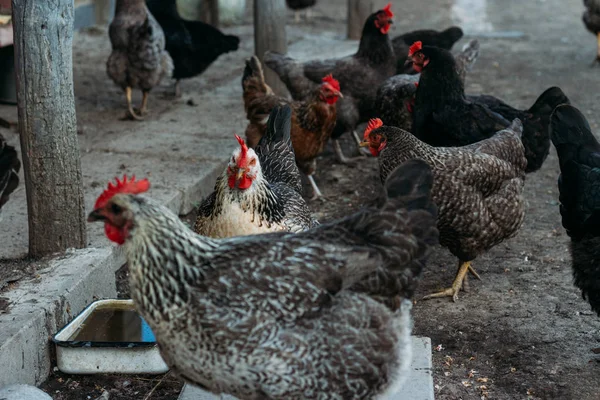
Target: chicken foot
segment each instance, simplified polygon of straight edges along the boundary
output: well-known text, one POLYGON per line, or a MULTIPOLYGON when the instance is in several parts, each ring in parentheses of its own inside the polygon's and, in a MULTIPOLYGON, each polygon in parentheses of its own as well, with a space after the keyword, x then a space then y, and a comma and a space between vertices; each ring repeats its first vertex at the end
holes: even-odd
POLYGON ((462 262, 464 261, 459 261, 459 268, 451 287, 436 293, 431 294, 424 297, 423 296, 423 300, 426 300, 434 298, 447 297, 451 297, 455 303, 458 299, 458 294, 463 287, 463 285, 466 281, 467 273, 472 273, 477 279, 481 279, 479 275, 472 267, 470 261, 462 262))
POLYGON ((128 86, 125 90, 126 98, 127 102, 128 112, 125 117, 125 119, 134 119, 140 121, 144 119, 142 118, 136 114, 132 105, 132 88, 128 86))
POLYGON ((319 199, 323 199, 323 196, 316 183, 312 174, 308 175, 307 176, 313 190, 313 195, 310 199, 311 201, 319 199))

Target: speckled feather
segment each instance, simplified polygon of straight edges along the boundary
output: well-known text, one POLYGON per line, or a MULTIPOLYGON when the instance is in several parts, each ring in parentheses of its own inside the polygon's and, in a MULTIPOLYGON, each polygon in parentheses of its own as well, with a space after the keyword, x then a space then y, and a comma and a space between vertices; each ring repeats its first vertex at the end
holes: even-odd
MULTIPOLYGON (((413 117, 407 106, 408 102, 414 102, 414 98, 419 80, 421 74, 399 74, 387 79, 378 90, 375 102, 375 116, 383 120, 387 125, 401 128, 408 131, 412 131, 412 121, 413 117)), ((462 51, 456 56, 456 67, 460 78, 463 83, 467 72, 471 70, 477 59, 479 54, 479 40, 473 39, 463 47, 462 51)))
POLYGON ((290 102, 286 99, 275 95, 270 87, 265 83, 263 71, 258 58, 254 56, 246 62, 246 67, 242 81, 244 103, 249 124, 246 130, 246 139, 249 147, 255 147, 266 130, 266 122, 269 114, 276 105, 289 104, 292 109, 291 136, 297 165, 304 174, 309 175, 314 173, 316 169, 316 157, 321 154, 334 128, 336 119, 336 105, 327 103, 320 98, 321 93, 319 85, 314 90, 312 95, 303 101, 294 101, 290 102))
MULTIPOLYGON (((395 312, 362 293, 350 289, 380 270, 393 270, 400 278, 395 296, 413 292, 430 246, 436 242, 435 209, 430 203, 431 171, 424 162, 411 161, 390 175, 389 198, 381 208, 364 209, 351 216, 298 234, 278 233, 223 239, 211 239, 194 234, 169 210, 148 198, 125 194, 115 195, 106 207, 119 206, 132 221, 125 247, 129 268, 133 301, 155 334, 164 359, 174 373, 187 381, 216 392, 228 393, 243 399, 368 399, 387 389, 397 390, 405 377, 411 359, 409 301, 405 299, 395 312)), ((390 285, 381 281, 383 290, 390 285)))
POLYGON ((563 225, 571 239, 570 249, 572 256, 572 265, 575 285, 581 290, 584 298, 588 300, 594 311, 600 315, 600 268, 598 261, 600 254, 600 144, 594 136, 584 115, 574 107, 567 105, 556 107, 551 119, 551 139, 557 151, 561 172, 558 182, 560 207, 563 225))
POLYGON ((19 178, 18 174, 21 167, 21 163, 18 158, 17 152, 14 147, 7 144, 4 138, 0 134, 0 211, 4 204, 8 201, 10 195, 18 186, 19 182, 19 178))
POLYGON ((291 109, 287 106, 274 108, 268 123, 267 133, 255 148, 260 172, 249 189, 243 190, 228 187, 227 168, 217 180, 214 192, 204 200, 199 209, 195 227, 197 233, 213 237, 225 237, 279 231, 299 232, 311 228, 319 223, 311 217, 308 206, 302 195, 302 183, 290 138, 290 127, 291 109))
POLYGON ((110 78, 123 89, 130 87, 148 91, 158 85, 163 77, 171 77, 173 70, 173 61, 165 49, 165 36, 160 26, 146 7, 143 0, 118 0, 114 17, 108 29, 112 47, 112 51, 107 62, 107 72, 110 78))
POLYGON ((265 64, 277 73, 288 89, 295 100, 303 100, 311 96, 320 83, 323 77, 331 73, 339 82, 344 97, 337 102, 337 122, 332 137, 337 138, 345 132, 355 129, 358 124, 365 121, 373 115, 373 106, 377 89, 382 82, 395 73, 395 57, 388 34, 381 33, 375 26, 375 19, 379 11, 369 16, 365 23, 358 51, 354 55, 338 59, 322 60, 315 60, 302 63, 284 55, 270 51, 266 52, 264 58, 265 64))
POLYGON ((432 147, 421 141, 411 134, 400 129, 386 126, 372 131, 370 135, 384 135, 387 139, 387 144, 379 156, 381 178, 383 181, 395 167, 410 159, 420 159, 426 161, 432 168, 434 180, 432 191, 433 200, 438 207, 438 228, 440 232, 440 243, 448 248, 455 256, 464 261, 469 261, 506 239, 515 235, 522 224, 524 216, 524 199, 522 195, 526 163, 523 146, 520 137, 523 125, 516 119, 510 127, 483 141, 465 147, 432 147))

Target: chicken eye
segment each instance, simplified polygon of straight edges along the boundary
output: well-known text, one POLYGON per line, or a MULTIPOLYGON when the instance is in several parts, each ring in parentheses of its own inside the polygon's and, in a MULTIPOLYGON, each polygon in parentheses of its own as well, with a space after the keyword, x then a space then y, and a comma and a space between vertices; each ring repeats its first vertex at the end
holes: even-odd
POLYGON ((118 206, 118 205, 113 203, 111 206, 111 210, 113 214, 117 215, 119 214, 123 211, 122 207, 118 206))

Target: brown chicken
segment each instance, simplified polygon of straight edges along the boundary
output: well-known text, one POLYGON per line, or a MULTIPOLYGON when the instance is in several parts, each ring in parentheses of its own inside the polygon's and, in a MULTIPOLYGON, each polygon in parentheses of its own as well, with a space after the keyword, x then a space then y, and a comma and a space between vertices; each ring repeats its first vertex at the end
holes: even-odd
POLYGON ((163 357, 173 373, 188 382, 202 386, 214 393, 227 393, 246 400, 358 399, 402 398, 402 384, 407 378, 412 357, 410 301, 422 273, 430 247, 437 242, 435 211, 430 195, 432 182, 431 169, 424 163, 413 159, 390 174, 381 206, 366 208, 344 218, 300 233, 281 232, 222 239, 213 239, 195 234, 176 215, 152 199, 138 194, 148 190, 149 182, 128 180, 110 186, 98 199, 87 220, 104 222, 107 238, 123 246, 129 267, 131 294, 135 305, 154 333, 163 357), (384 296, 396 304, 395 311, 373 299, 374 295, 384 296))
POLYGON ((324 76, 331 74, 339 81, 344 98, 337 103, 337 116, 336 125, 332 134, 334 149, 339 161, 345 163, 349 161, 343 154, 338 139, 346 132, 352 132, 358 145, 360 140, 355 130, 358 124, 366 121, 373 116, 375 98, 378 87, 386 79, 395 73, 395 56, 388 33, 392 23, 393 15, 390 4, 370 15, 364 25, 358 51, 353 55, 338 59, 316 60, 305 62, 299 62, 282 54, 274 52, 265 52, 264 63, 279 75, 295 100, 303 100, 312 95, 324 76))
POLYGON ((111 79, 125 91, 128 110, 127 117, 140 120, 147 110, 148 97, 151 90, 160 83, 163 77, 171 77, 173 70, 173 62, 165 48, 165 36, 161 27, 146 7, 144 0, 117 0, 115 14, 109 28, 109 34, 112 47, 112 51, 107 62, 107 73, 111 79), (142 90, 143 98, 139 114, 133 109, 131 96, 133 88, 142 90))
POLYGON ((292 109, 291 138, 293 144, 296 162, 301 171, 307 176, 313 189, 313 199, 323 197, 312 175, 316 172, 316 157, 321 154, 325 145, 329 139, 335 125, 336 117, 336 103, 339 97, 343 97, 340 91, 339 83, 330 74, 323 79, 323 83, 317 88, 310 97, 303 101, 296 101, 290 102, 286 99, 275 95, 270 87, 266 84, 260 62, 255 55, 251 59, 247 60, 242 81, 244 105, 249 123, 246 129, 246 140, 249 147, 254 148, 265 133, 267 120, 270 112, 276 106, 289 103, 292 109))
POLYGON ((516 118, 509 127, 482 141, 462 147, 433 147, 421 141, 410 133, 395 127, 384 126, 379 118, 370 121, 364 135, 365 142, 374 156, 379 156, 380 174, 383 182, 393 169, 410 159, 419 159, 428 163, 432 169, 434 178, 432 196, 438 208, 438 227, 440 235, 440 243, 459 259, 459 268, 452 287, 424 298, 451 296, 455 302, 469 271, 479 278, 471 266, 471 261, 479 255, 517 233, 524 219, 524 199, 522 195, 527 162, 521 138, 523 126, 516 118))

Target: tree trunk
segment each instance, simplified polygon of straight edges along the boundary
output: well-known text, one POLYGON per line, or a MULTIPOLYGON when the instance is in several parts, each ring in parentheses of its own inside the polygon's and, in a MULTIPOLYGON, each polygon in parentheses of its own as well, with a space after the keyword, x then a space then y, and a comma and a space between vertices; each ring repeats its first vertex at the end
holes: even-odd
MULTIPOLYGON (((268 49, 282 53, 287 53, 287 40, 285 27, 287 16, 287 8, 284 0, 254 0, 254 11, 255 53, 262 62, 264 54, 268 49)), ((276 74, 268 68, 264 68, 265 80, 277 95, 287 96, 288 92, 285 86, 276 74)))
POLYGON ((29 223, 29 254, 35 258, 72 248, 86 247, 86 231, 80 158, 77 134, 73 82, 72 48, 74 17, 73 0, 12 0, 14 32, 15 66, 19 127, 25 178, 29 223))
POLYGON ((201 7, 200 13, 201 17, 201 21, 212 25, 218 28, 220 24, 219 11, 219 4, 218 0, 203 0, 200 7, 201 7))
POLYGON ((373 11, 373 4, 372 0, 348 0, 348 7, 347 30, 348 39, 357 40, 361 38, 363 27, 366 20, 373 11))

